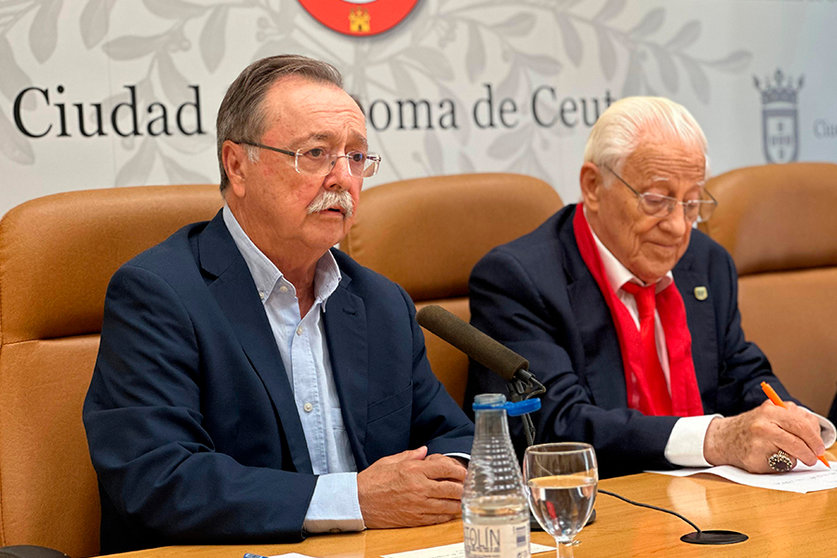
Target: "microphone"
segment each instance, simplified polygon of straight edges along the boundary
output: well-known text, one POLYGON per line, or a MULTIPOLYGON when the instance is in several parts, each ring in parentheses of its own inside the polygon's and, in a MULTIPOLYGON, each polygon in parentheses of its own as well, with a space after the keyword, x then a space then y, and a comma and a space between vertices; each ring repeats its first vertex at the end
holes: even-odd
POLYGON ((527 381, 534 377, 528 370, 529 363, 525 358, 498 342, 440 306, 434 305, 429 305, 418 311, 416 318, 419 324, 466 354, 475 361, 503 377, 508 382, 518 379, 527 381))
MULTIPOLYGON (((508 382, 512 400, 519 401, 545 392, 545 388, 528 369, 529 365, 528 360, 438 305, 428 305, 417 312, 416 319, 420 325, 463 352, 475 361, 498 374, 508 382)), ((702 530, 695 524, 680 514, 667 509, 634 501, 612 492, 599 488, 598 492, 617 498, 633 505, 657 510, 676 516, 690 525, 695 531, 682 536, 681 540, 688 543, 707 545, 723 545, 746 541, 748 536, 739 532, 724 530, 702 530)), ((528 445, 533 445, 535 431, 531 417, 527 414, 522 415, 524 431, 528 445)), ((595 521, 595 509, 588 522, 595 521)), ((537 522, 533 520, 533 526, 537 527, 537 522)))
MULTIPOLYGON (((529 361, 438 305, 428 305, 417 312, 416 319, 420 325, 463 352, 475 361, 499 375, 507 382, 511 401, 518 402, 545 393, 545 388, 528 369, 529 361)), ((524 432, 529 446, 533 443, 535 434, 534 424, 529 414, 522 414, 524 432)))

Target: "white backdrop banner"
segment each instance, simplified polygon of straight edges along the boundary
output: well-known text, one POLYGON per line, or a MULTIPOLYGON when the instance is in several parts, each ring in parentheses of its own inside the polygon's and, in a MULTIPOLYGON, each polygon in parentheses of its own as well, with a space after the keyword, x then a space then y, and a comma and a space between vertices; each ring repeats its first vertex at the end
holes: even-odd
POLYGON ((216 109, 229 83, 251 61, 270 54, 299 53, 330 61, 344 73, 347 89, 359 99, 367 116, 370 147, 385 156, 381 172, 364 187, 404 178, 481 171, 519 172, 546 179, 567 202, 578 199, 577 177, 588 129, 611 101, 633 94, 665 95, 689 107, 707 134, 713 174, 741 166, 799 160, 837 161, 837 63, 837 0, 287 0, 1 0, 0 15, 0 214, 28 199, 65 190, 131 185, 218 182, 214 128, 216 109))

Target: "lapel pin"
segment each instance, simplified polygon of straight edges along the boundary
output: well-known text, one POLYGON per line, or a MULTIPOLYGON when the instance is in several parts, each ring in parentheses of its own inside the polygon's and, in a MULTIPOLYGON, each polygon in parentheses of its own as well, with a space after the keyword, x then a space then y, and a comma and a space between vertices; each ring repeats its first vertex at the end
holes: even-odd
POLYGON ((694 288, 694 294, 695 298, 699 301, 705 301, 708 297, 708 289, 704 286, 698 286, 694 288))

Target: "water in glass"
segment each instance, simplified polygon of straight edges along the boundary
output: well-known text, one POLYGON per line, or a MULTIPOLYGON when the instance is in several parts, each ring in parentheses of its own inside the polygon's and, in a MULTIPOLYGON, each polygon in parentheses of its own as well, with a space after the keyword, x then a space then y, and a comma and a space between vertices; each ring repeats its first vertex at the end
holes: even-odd
POLYGON ((528 491, 528 499, 531 510, 541 527, 555 538, 559 557, 571 556, 575 537, 589 519, 595 500, 598 478, 596 459, 592 446, 580 443, 556 443, 538 445, 527 448, 524 458, 524 477, 528 491))

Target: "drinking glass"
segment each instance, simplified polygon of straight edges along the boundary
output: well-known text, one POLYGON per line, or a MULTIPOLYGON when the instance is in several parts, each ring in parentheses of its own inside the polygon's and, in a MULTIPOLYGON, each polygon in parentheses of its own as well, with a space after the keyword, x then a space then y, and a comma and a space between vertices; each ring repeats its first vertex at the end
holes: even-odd
POLYGON ((527 487, 529 505, 540 526, 555 539, 558 558, 572 558, 574 539, 590 517, 597 492, 598 474, 597 461, 593 447, 587 443, 564 442, 533 445, 525 450, 523 469, 524 481, 527 487))

